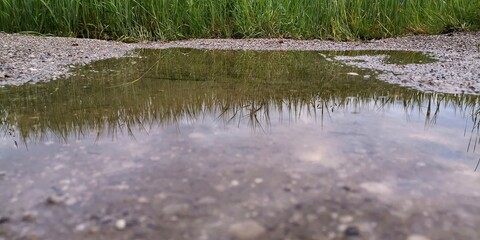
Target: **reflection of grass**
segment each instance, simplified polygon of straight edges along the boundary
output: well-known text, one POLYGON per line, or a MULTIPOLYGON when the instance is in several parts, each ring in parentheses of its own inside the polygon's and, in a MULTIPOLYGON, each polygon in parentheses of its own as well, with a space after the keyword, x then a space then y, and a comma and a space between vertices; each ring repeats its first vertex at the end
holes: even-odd
POLYGON ((0 132, 2 132, 5 138, 7 136, 10 138, 12 138, 15 146, 18 147, 18 144, 16 140, 15 140, 16 138, 15 127, 10 124, 7 123, 7 114, 4 109, 1 109, 0 107, 0 132))
MULTIPOLYGON (((470 133, 468 148, 467 146, 467 151, 471 151, 471 148, 474 153, 475 151, 478 143, 480 143, 480 108, 478 108, 472 112, 472 125, 469 135, 470 133)), ((475 168, 476 172, 480 164, 480 157, 475 168)), ((465 128, 465 133, 466 135, 467 128, 465 128)))
POLYGON ((253 128, 264 128, 268 126, 273 112, 285 113, 295 119, 300 114, 318 115, 322 119, 329 116, 330 112, 346 110, 351 108, 380 110, 400 107, 408 114, 415 111, 426 115, 426 123, 434 124, 441 106, 448 106, 466 114, 477 108, 477 98, 473 96, 426 94, 377 81, 365 80, 361 77, 346 76, 346 72, 355 71, 365 75, 373 73, 326 62, 317 52, 274 52, 208 51, 183 49, 156 51, 140 51, 141 58, 130 58, 102 61, 79 71, 78 76, 71 79, 42 84, 5 88, 0 96, 2 130, 15 129, 17 136, 23 140, 30 139, 39 140, 52 134, 64 141, 71 137, 79 137, 93 131, 100 136, 114 136, 120 132, 131 133, 136 129, 147 130, 155 126, 176 125, 183 122, 201 119, 206 116, 213 116, 227 124, 234 123, 239 124, 246 123, 253 128), (90 72, 93 68, 98 72, 90 72))

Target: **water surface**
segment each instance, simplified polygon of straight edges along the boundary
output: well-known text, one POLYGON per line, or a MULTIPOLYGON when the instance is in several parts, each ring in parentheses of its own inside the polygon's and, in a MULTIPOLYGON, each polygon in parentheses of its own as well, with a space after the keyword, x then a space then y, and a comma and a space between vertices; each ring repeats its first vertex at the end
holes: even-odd
MULTIPOLYGON (((70 230, 85 219, 81 212, 103 207, 131 195, 153 196, 161 192, 187 199, 198 199, 210 192, 244 183, 248 178, 277 179, 280 183, 284 173, 305 178, 322 175, 321 186, 353 185, 377 195, 387 192, 408 197, 456 195, 460 191, 471 193, 474 186, 470 181, 479 156, 474 150, 478 141, 478 98, 473 96, 425 93, 376 80, 374 72, 349 67, 325 59, 325 55, 391 54, 390 61, 403 64, 430 62, 429 58, 418 53, 400 52, 335 52, 215 51, 185 49, 139 50, 132 57, 100 61, 76 70, 76 77, 47 83, 0 88, 0 129, 4 135, 0 139, 0 169, 7 175, 1 182, 0 213, 13 212, 34 208, 48 196, 54 194, 69 196, 83 203, 75 211, 61 214, 78 216, 67 225, 70 230), (165 182, 186 182, 202 178, 211 187, 189 190, 165 182), (116 192, 101 196, 99 192, 116 192)), ((226 205, 235 201, 224 200, 226 205)), ((266 192, 274 190, 273 184, 266 192)))

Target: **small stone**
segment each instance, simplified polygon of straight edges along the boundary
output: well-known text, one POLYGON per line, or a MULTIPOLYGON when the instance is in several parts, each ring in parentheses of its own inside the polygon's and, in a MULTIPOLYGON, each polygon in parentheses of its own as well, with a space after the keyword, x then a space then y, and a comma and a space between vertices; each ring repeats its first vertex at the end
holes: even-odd
POLYGON ((348 73, 347 74, 347 75, 354 76, 358 76, 359 74, 354 72, 350 72, 348 73))
POLYGON ((155 195, 155 198, 159 200, 163 200, 167 198, 167 195, 164 193, 159 193, 155 195))
POLYGON ((213 204, 217 202, 215 198, 207 196, 206 197, 202 197, 202 198, 198 200, 198 204, 201 205, 209 205, 213 204))
POLYGON ((81 223, 83 224, 80 224, 75 227, 75 231, 78 232, 83 232, 87 229, 87 225, 85 223, 81 223))
POLYGON ((27 212, 22 216, 21 220, 27 222, 31 222, 35 220, 37 216, 37 213, 33 212, 27 212))
POLYGON ((144 223, 148 220, 147 216, 141 216, 138 220, 139 223, 144 223))
POLYGON ((348 215, 340 217, 339 221, 342 223, 349 223, 353 221, 355 219, 352 217, 353 216, 348 215))
POLYGON ((239 181, 235 180, 234 179, 231 183, 231 187, 232 186, 234 187, 239 186, 239 181))
POLYGON ((214 187, 216 191, 221 193, 225 191, 226 190, 225 187, 226 186, 224 186, 220 184, 221 185, 217 185, 214 187))
POLYGON ((72 206, 76 204, 77 202, 78 201, 74 198, 68 198, 65 202, 66 205, 68 206, 72 206))
POLYGON ((115 228, 119 230, 121 230, 125 229, 127 224, 126 221, 127 220, 121 219, 120 219, 116 221, 115 224, 115 228))
POLYGON ((337 226, 337 231, 340 232, 345 232, 345 230, 349 227, 345 224, 341 224, 337 226))
POLYGON ((10 218, 5 216, 0 216, 0 225, 3 224, 8 223, 10 220, 10 218))
POLYGON ((408 236, 409 237, 405 240, 430 240, 430 239, 422 235, 419 235, 416 234, 408 236))
POLYGON ((264 227, 257 222, 252 220, 248 220, 246 221, 240 222, 230 225, 228 232, 233 239, 240 240, 254 240, 259 238, 263 235, 265 234, 266 230, 264 227))
POLYGON ((56 204, 61 203, 63 200, 64 199, 60 196, 56 195, 52 195, 50 196, 46 199, 46 203, 49 204, 53 205, 56 204))
POLYGON ((263 182, 263 179, 261 178, 257 178, 253 181, 257 184, 259 184, 263 182))
POLYGON ((349 226, 345 229, 344 234, 347 237, 359 237, 361 235, 360 232, 359 228, 355 226, 349 226))
POLYGON ((291 216, 289 220, 291 224, 292 223, 300 224, 303 218, 303 214, 297 212, 295 213, 291 216))
POLYGON ((394 192, 393 191, 388 185, 388 184, 381 182, 364 182, 360 184, 360 187, 374 194, 381 195, 390 195, 394 192))
MULTIPOLYGON (((131 187, 124 183, 121 184, 113 187, 117 190, 121 190, 119 191, 126 190, 127 190, 131 187)), ((87 88, 87 86, 82 87, 85 88, 87 88)))
POLYGON ((190 206, 187 204, 172 204, 165 206, 162 210, 163 214, 167 215, 171 215, 180 214, 184 213, 190 210, 190 206))
POLYGON ((139 203, 144 204, 149 202, 149 199, 143 196, 141 198, 140 196, 137 200, 139 203))
POLYGON ((425 167, 426 165, 426 163, 422 162, 417 162, 416 165, 418 167, 425 167))
POLYGON ((89 230, 90 233, 96 233, 100 231, 98 230, 100 230, 98 226, 91 226, 89 230))
POLYGON ((308 222, 313 222, 317 220, 319 218, 314 214, 308 214, 307 213, 306 218, 308 222))

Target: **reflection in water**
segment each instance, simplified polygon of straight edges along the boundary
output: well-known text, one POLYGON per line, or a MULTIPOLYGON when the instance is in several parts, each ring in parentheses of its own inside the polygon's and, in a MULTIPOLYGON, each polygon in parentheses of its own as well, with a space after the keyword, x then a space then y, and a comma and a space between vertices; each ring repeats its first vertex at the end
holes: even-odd
MULTIPOLYGON (((81 139, 84 134, 94 131, 98 138, 106 136, 113 137, 120 133, 133 134, 134 130, 146 131, 157 126, 177 126, 181 123, 193 122, 212 117, 223 124, 247 125, 255 130, 260 129, 267 130, 272 123, 291 122, 306 114, 320 123, 331 117, 332 112, 347 112, 356 113, 368 111, 379 112, 394 109, 401 109, 407 117, 413 114, 424 115, 426 128, 434 125, 444 109, 452 110, 471 123, 469 150, 475 149, 479 140, 478 99, 473 96, 424 93, 381 82, 369 77, 373 72, 343 66, 325 60, 325 54, 340 54, 321 52, 267 52, 245 51, 210 51, 186 49, 170 49, 166 50, 142 50, 135 53, 135 57, 101 61, 77 71, 77 76, 69 79, 41 84, 0 89, 0 116, 1 130, 5 135, 22 142, 39 141, 52 136, 63 142, 72 137, 81 139), (360 75, 348 74, 354 71, 360 75)), ((366 52, 370 54, 391 54, 390 59, 403 59, 407 62, 428 62, 428 58, 418 53, 400 52, 384 52, 374 53, 366 52)), ((342 52, 342 54, 359 54, 359 52, 342 52)))
MULTIPOLYGON (((46 239, 97 238, 117 239, 143 237, 147 239, 191 239, 197 236, 229 239, 231 226, 250 218, 265 226, 269 234, 291 232, 290 239, 305 236, 345 235, 330 217, 332 213, 353 218, 352 225, 361 228, 365 239, 385 239, 392 235, 391 227, 404 240, 411 231, 410 225, 430 230, 432 221, 440 226, 431 237, 442 236, 454 229, 461 233, 469 232, 478 221, 478 174, 472 173, 477 157, 466 150, 470 133, 471 152, 478 143, 477 97, 418 92, 375 80, 373 72, 343 66, 323 56, 335 53, 315 52, 259 52, 171 49, 139 51, 135 57, 98 62, 78 71, 77 77, 41 84, 0 89, 0 132, 5 135, 0 142, 0 215, 12 220, 0 225, 0 239, 3 226, 19 237, 46 239), (308 226, 322 224, 328 227, 323 231, 310 231, 308 226), (120 219, 127 223, 122 231, 116 226, 120 219), (371 231, 372 227, 386 231, 371 231)), ((395 52, 395 57, 414 62, 418 54, 395 52)), ((475 232, 464 238, 479 240, 475 232)), ((358 54, 344 52, 335 54, 358 54)))

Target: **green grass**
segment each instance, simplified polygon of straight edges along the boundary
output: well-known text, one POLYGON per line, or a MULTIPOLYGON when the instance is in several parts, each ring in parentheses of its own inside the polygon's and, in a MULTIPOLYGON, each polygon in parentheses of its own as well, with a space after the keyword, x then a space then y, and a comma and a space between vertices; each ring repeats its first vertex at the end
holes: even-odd
POLYGON ((193 38, 219 38, 276 37, 306 39, 318 38, 324 39, 347 40, 381 38, 413 33, 418 34, 432 34, 463 30, 480 30, 480 1, 474 0, 298 0, 294 1, 290 0, 0 0, 0 31, 11 32, 33 32, 63 36, 83 37, 131 41, 143 39, 154 40, 167 40, 193 38))

